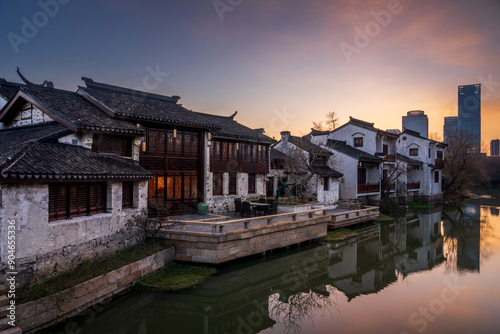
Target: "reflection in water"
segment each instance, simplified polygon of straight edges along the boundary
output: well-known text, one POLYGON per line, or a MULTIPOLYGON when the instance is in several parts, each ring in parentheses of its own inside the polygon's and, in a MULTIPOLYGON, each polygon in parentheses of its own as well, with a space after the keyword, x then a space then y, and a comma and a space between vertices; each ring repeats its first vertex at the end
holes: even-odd
MULTIPOLYGON (((358 229, 358 237, 348 241, 314 244, 272 254, 264 259, 255 257, 223 265, 220 274, 212 278, 198 288, 174 294, 154 292, 140 292, 126 296, 101 312, 88 323, 80 323, 80 333, 210 333, 214 334, 245 333, 292 333, 305 331, 305 322, 309 326, 319 319, 338 324, 342 316, 341 302, 345 303, 357 301, 361 295, 375 294, 402 281, 414 273, 423 273, 439 266, 446 268, 447 272, 457 272, 463 275, 471 272, 480 273, 480 261, 492 252, 485 238, 494 233, 485 214, 494 213, 490 208, 481 210, 479 206, 468 205, 463 207, 452 207, 443 212, 439 209, 428 211, 424 213, 410 213, 389 223, 366 225, 358 229)), ((59 332, 57 328, 51 332, 59 332)))

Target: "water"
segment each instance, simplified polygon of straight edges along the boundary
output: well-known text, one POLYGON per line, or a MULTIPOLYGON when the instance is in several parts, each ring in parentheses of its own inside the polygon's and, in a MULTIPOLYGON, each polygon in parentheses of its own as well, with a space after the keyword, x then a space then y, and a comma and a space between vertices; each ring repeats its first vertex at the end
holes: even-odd
POLYGON ((91 309, 78 320, 68 321, 46 333, 184 333, 225 334, 234 333, 360 333, 498 333, 500 322, 500 291, 497 287, 500 279, 500 226, 499 207, 469 204, 464 206, 453 206, 421 213, 411 213, 392 222, 363 226, 358 240, 342 245, 334 243, 317 243, 274 253, 265 258, 256 257, 222 266, 220 275, 213 277, 200 287, 179 293, 140 292, 127 294, 106 307, 91 309))

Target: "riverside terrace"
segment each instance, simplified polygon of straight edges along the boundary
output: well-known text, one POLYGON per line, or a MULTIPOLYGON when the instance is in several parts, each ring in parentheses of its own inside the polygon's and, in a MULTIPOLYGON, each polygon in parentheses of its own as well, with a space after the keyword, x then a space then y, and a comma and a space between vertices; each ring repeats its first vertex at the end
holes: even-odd
MULTIPOLYGON (((165 239, 176 246, 176 260, 181 261, 217 264, 252 255, 264 253, 271 250, 286 247, 326 236, 328 227, 347 226, 373 220, 379 216, 378 207, 369 207, 358 210, 330 210, 324 207, 316 207, 310 210, 252 218, 236 219, 225 216, 204 216, 192 215, 172 217, 167 223, 163 223, 155 236, 165 239)), ((154 230, 153 226, 149 227, 154 230)))

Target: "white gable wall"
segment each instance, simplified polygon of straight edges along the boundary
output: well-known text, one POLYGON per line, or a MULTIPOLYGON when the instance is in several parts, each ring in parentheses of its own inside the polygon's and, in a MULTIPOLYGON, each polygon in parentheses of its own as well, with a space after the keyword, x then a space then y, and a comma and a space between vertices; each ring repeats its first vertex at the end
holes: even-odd
POLYGON ((20 111, 16 114, 11 122, 7 127, 14 127, 44 123, 54 121, 56 121, 35 106, 29 103, 25 103, 20 111))
POLYGON ((363 127, 358 126, 354 124, 350 123, 343 127, 339 128, 328 135, 328 139, 332 139, 341 141, 345 141, 349 145, 373 155, 377 152, 377 135, 376 130, 370 130, 363 127), (363 147, 355 147, 354 143, 354 139, 354 138, 363 137, 363 147))

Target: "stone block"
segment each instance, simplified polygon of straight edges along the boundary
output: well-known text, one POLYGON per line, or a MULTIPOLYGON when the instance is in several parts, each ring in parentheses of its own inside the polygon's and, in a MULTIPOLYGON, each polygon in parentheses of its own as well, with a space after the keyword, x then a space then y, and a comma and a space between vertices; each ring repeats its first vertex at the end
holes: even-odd
POLYGON ((35 313, 38 314, 42 314, 47 312, 56 308, 57 303, 56 302, 56 297, 55 295, 52 295, 39 299, 35 301, 35 313))
POLYGON ((25 331, 38 327, 44 324, 53 320, 57 318, 57 312, 55 308, 43 313, 38 313, 34 315, 34 316, 27 319, 25 319, 19 318, 17 325, 25 331))
POLYGON ((22 332, 21 328, 17 327, 11 327, 0 331, 0 334, 22 334, 22 332))

